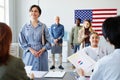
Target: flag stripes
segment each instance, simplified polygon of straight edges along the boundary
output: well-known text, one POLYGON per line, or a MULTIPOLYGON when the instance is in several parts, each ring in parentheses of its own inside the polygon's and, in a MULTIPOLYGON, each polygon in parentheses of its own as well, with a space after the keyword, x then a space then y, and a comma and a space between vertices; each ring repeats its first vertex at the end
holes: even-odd
POLYGON ((98 31, 98 34, 102 35, 102 24, 106 18, 111 17, 113 17, 117 15, 117 9, 86 9, 88 10, 84 9, 86 10, 82 9, 83 10, 75 10, 75 19, 78 18, 80 18, 82 20, 82 24, 85 19, 90 19, 92 23, 92 27, 97 33, 98 31))

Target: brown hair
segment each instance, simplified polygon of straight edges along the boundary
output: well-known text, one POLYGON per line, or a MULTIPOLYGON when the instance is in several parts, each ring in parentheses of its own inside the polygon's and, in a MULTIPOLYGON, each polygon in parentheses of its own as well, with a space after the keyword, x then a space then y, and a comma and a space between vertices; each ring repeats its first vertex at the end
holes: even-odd
POLYGON ((3 23, 0 22, 0 65, 6 64, 7 61, 9 57, 10 46, 12 39, 12 33, 10 28, 7 24, 3 23))
POLYGON ((38 6, 40 5, 32 5, 29 10, 30 13, 32 10, 32 8, 36 7, 37 8, 39 12, 39 17, 41 15, 41 11, 42 12, 40 7, 38 6))
POLYGON ((92 27, 91 20, 90 19, 86 19, 83 21, 87 21, 90 25, 90 27, 92 27))
POLYGON ((91 37, 92 34, 96 34, 98 36, 100 35, 98 33, 94 31, 95 32, 91 32, 90 35, 91 37))
POLYGON ((93 31, 91 21, 92 20, 88 19, 83 20, 86 21, 90 24, 89 29, 90 32, 94 32, 94 29, 93 31))

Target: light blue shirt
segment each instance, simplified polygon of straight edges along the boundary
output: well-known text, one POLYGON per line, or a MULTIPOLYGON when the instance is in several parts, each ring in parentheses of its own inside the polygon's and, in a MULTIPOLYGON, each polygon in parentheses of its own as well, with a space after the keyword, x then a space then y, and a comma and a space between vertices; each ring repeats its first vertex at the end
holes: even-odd
POLYGON ((96 66, 92 75, 90 79, 91 80, 120 80, 120 69, 119 71, 120 65, 120 49, 115 49, 113 53, 109 55, 104 57, 100 60, 97 62, 96 66))
MULTIPOLYGON (((94 71, 90 78, 90 80, 120 80, 120 69, 119 71, 120 65, 120 49, 115 49, 114 52, 109 55, 104 57, 98 61, 94 69, 94 71)), ((78 79, 81 80, 87 80, 84 78, 80 78, 82 79, 78 79)))

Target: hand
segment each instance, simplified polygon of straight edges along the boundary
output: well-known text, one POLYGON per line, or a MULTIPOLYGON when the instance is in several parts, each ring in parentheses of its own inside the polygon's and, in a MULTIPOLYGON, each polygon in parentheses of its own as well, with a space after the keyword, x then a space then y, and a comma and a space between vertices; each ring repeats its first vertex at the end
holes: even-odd
POLYGON ((29 78, 34 80, 34 74, 33 73, 29 73, 28 76, 29 78))
POLYGON ((31 48, 29 49, 32 54, 36 57, 37 55, 37 51, 31 48))
POLYGON ((58 44, 58 39, 54 39, 54 43, 57 44, 58 44))
POLYGON ((88 36, 89 35, 84 35, 83 38, 87 38, 88 36))
POLYGON ((84 70, 82 68, 78 68, 77 71, 77 72, 79 75, 80 76, 86 76, 84 74, 84 70))
POLYGON ((37 57, 40 57, 41 55, 45 50, 45 48, 43 48, 39 50, 37 54, 38 54, 37 57))

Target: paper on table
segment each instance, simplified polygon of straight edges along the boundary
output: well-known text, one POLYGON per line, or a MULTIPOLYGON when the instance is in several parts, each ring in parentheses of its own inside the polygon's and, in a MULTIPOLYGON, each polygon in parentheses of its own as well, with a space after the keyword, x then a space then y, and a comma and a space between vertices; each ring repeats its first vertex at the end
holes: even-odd
POLYGON ((84 52, 82 51, 78 51, 78 52, 72 55, 67 58, 76 68, 80 68, 79 67, 83 69, 85 73, 86 76, 88 76, 92 73, 91 72, 94 68, 96 62, 84 52), (88 73, 89 73, 89 74, 88 75, 88 73))
POLYGON ((33 73, 35 78, 41 78, 48 72, 44 71, 31 71, 31 73, 33 73))
POLYGON ((32 67, 33 66, 26 66, 24 67, 26 72, 27 73, 31 73, 32 67))
POLYGON ((61 78, 65 75, 65 71, 50 71, 43 77, 56 77, 61 78))

